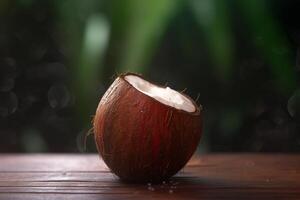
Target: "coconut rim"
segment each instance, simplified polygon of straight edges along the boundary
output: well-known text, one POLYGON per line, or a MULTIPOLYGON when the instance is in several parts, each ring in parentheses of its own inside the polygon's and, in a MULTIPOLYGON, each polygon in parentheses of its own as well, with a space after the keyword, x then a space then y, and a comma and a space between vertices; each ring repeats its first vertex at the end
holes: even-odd
POLYGON ((154 83, 153 81, 149 81, 149 80, 145 78, 140 74, 135 73, 131 72, 125 72, 127 73, 120 74, 118 77, 128 84, 138 92, 153 100, 158 103, 168 107, 178 112, 185 113, 192 115, 196 115, 194 116, 200 115, 201 111, 203 110, 203 106, 200 104, 198 105, 191 97, 187 95, 182 92, 180 92, 175 89, 171 88, 173 90, 184 96, 186 98, 192 103, 195 108, 195 111, 191 112, 181 109, 179 109, 170 105, 164 103, 150 96, 139 90, 133 85, 128 81, 125 78, 126 76, 131 75, 136 76, 149 83, 157 87, 165 89, 168 87, 166 86, 154 83))

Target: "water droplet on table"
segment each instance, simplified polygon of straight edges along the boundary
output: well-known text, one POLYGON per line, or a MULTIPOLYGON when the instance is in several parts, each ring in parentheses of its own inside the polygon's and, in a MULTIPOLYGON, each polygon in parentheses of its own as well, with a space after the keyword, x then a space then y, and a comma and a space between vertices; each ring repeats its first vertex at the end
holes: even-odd
POLYGON ((148 190, 153 191, 155 191, 155 188, 151 186, 148 186, 148 190))

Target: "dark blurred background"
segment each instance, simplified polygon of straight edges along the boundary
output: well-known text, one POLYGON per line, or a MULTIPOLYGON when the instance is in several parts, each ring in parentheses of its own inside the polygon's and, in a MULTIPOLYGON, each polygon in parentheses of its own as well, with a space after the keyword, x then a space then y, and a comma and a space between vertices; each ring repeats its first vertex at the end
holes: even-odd
MULTIPOLYGON (((155 0, 148 1, 131 0, 0 0, 0 152, 84 152, 84 136, 90 131, 93 116, 100 98, 117 74, 128 71, 140 73, 155 82, 168 85, 189 95, 203 105, 205 122, 203 138, 198 152, 249 152, 300 152, 300 87, 299 83, 300 65, 300 11, 300 1, 284 0, 155 0)), ((92 135, 87 140, 87 152, 95 151, 92 135)))

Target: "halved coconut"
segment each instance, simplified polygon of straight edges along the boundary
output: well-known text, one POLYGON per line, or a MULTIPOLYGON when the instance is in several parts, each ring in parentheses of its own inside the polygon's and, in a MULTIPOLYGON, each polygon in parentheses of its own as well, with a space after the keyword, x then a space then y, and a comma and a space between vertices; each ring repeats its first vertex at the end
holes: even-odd
POLYGON ((179 171, 188 161, 196 149, 202 133, 202 117, 201 110, 193 100, 187 96, 168 87, 161 87, 147 81, 139 75, 131 73, 127 73, 119 76, 112 84, 102 98, 98 106, 94 120, 94 125, 95 139, 98 150, 108 167, 118 176, 124 180, 138 182, 153 182, 162 181, 167 179, 179 171))

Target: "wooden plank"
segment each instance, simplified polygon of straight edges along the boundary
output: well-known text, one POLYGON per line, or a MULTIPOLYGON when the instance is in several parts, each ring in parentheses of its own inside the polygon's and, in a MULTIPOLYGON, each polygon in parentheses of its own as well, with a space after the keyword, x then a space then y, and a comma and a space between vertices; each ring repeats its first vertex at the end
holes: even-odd
POLYGON ((64 154, 58 155, 8 155, 0 155, 0 199, 89 199, 195 199, 300 199, 300 155, 273 155, 269 154, 261 155, 249 154, 225 155, 204 155, 199 158, 193 158, 184 169, 167 183, 155 185, 141 184, 127 184, 120 181, 117 177, 110 173, 108 169, 97 155, 68 155, 64 154))
POLYGON ((9 172, 16 171, 44 171, 48 172, 55 171, 82 171, 80 170, 87 171, 107 171, 108 169, 101 158, 94 154, 34 154, 1 154, 0 159, 0 172, 11 171, 9 172))
POLYGON ((70 199, 75 200, 79 199, 81 200, 86 199, 90 200, 113 199, 199 199, 203 200, 210 199, 226 199, 230 200, 243 199, 250 199, 248 200, 259 199, 269 200, 278 199, 299 199, 299 191, 284 191, 286 190, 278 191, 252 190, 246 189, 236 190, 230 189, 228 190, 211 190, 192 192, 179 192, 169 193, 149 192, 126 194, 118 194, 120 193, 112 194, 93 194, 59 193, 4 193, 0 194, 0 199, 13 200, 20 199, 24 200, 49 199, 70 199))

